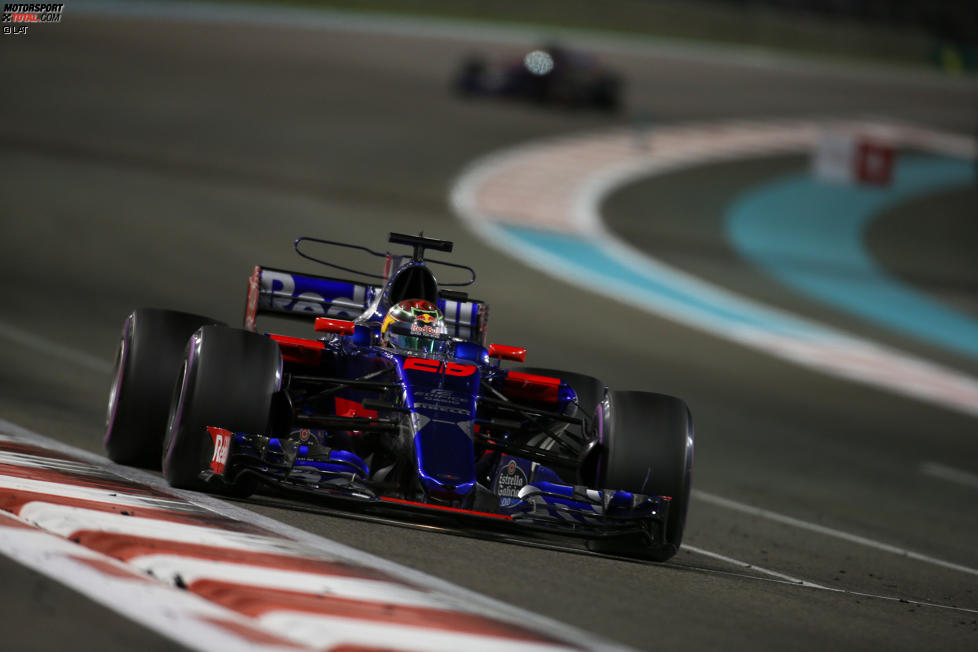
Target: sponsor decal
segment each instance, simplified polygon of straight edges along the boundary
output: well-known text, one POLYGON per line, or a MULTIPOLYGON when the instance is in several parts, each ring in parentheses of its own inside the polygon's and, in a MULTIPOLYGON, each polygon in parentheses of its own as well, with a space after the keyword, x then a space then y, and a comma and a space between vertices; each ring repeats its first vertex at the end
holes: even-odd
POLYGON ((421 402, 415 401, 415 409, 422 409, 446 412, 468 416, 470 414, 469 410, 462 408, 449 406, 441 404, 421 402))
POLYGON ((232 433, 225 429, 216 427, 208 426, 207 429, 213 441, 213 452, 210 467, 215 474, 222 475, 225 470, 229 452, 232 433))
POLYGON ((466 404, 469 397, 458 394, 452 390, 440 388, 436 388, 423 391, 418 391, 414 394, 418 399, 436 403, 448 404, 458 406, 466 404))
POLYGON ((436 338, 440 335, 442 330, 441 317, 440 313, 436 310, 427 310, 422 308, 412 307, 411 309, 413 320, 410 329, 411 335, 436 338))
POLYGON ((64 7, 64 3, 4 3, 1 22, 3 23, 3 35, 27 35, 29 26, 43 24, 60 23, 64 7))
POLYGON ((519 466, 515 460, 510 459, 508 463, 500 469, 497 475, 494 489, 494 493, 500 497, 500 505, 504 507, 513 505, 519 502, 519 492, 527 483, 527 476, 523 469, 519 466))
POLYGON ((421 323, 419 324, 420 319, 413 322, 410 331, 412 335, 435 338, 439 335, 439 330, 435 327, 421 323))
POLYGON ((283 312, 303 312, 339 318, 355 318, 362 313, 368 302, 367 287, 362 285, 325 279, 306 277, 268 269, 262 269, 260 275, 260 294, 257 306, 264 310, 283 312), (342 296, 348 292, 352 296, 342 296))

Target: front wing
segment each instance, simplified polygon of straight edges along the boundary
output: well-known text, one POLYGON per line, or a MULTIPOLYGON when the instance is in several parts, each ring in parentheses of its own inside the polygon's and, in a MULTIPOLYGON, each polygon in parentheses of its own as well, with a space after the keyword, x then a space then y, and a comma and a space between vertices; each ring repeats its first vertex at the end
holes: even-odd
POLYGON ((364 481, 369 471, 356 455, 342 450, 318 450, 298 442, 262 437, 264 450, 255 450, 254 435, 209 426, 215 452, 210 467, 200 475, 207 483, 223 488, 250 477, 295 497, 346 510, 390 514, 415 520, 442 521, 449 520, 491 530, 508 529, 593 539, 640 535, 650 543, 661 543, 671 498, 666 496, 646 495, 617 490, 562 484, 553 472, 525 461, 503 456, 493 483, 494 491, 478 485, 472 507, 466 508, 408 500, 398 495, 395 487, 364 481), (536 467, 547 473, 537 473, 514 493, 500 478, 525 464, 527 470, 536 467))

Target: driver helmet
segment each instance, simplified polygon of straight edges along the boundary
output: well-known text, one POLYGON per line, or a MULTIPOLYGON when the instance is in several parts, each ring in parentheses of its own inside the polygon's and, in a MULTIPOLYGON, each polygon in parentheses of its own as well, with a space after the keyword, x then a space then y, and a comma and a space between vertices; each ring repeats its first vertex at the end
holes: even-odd
POLYGON ((381 340, 385 345, 401 349, 434 353, 443 344, 447 329, 442 313, 434 303, 420 299, 412 299, 399 302, 390 308, 381 325, 381 340))

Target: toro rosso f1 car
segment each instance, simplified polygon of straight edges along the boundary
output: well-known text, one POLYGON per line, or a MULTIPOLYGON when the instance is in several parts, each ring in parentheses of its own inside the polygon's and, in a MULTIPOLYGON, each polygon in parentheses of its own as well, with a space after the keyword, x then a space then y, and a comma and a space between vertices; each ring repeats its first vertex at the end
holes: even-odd
POLYGON ((523 362, 526 349, 486 343, 488 305, 435 280, 432 265, 464 270, 473 283, 476 273, 467 266, 424 258, 426 250, 452 251, 452 242, 392 232, 389 242, 413 248, 410 254, 396 255, 350 244, 306 237, 295 240, 296 253, 317 263, 376 279, 358 282, 258 266, 250 277, 243 329, 197 315, 161 309, 136 309, 124 323, 108 405, 105 445, 110 458, 118 463, 159 468, 174 487, 245 496, 265 485, 346 508, 399 510, 413 519, 421 514, 584 539, 590 549, 663 561, 673 556, 681 543, 688 504, 693 453, 693 430, 688 407, 678 398, 649 392, 609 390, 599 379, 573 372, 535 368, 504 368, 502 361, 523 362), (384 274, 370 275, 337 265, 309 253, 327 246, 352 248, 385 259, 384 274), (292 318, 307 324, 308 337, 258 333, 255 322, 261 314, 292 318))

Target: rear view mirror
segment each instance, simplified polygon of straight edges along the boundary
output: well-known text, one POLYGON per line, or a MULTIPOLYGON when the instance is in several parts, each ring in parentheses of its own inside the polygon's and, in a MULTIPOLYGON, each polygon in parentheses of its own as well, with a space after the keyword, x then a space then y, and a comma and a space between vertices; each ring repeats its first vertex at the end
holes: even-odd
POLYGON ((526 349, 522 347, 517 347, 494 344, 490 344, 488 349, 490 357, 502 360, 508 360, 520 362, 524 362, 526 355, 526 349))
POLYGON ((314 330, 318 332, 323 332, 344 335, 352 335, 356 326, 354 322, 350 321, 327 318, 316 318, 314 326, 314 330))

